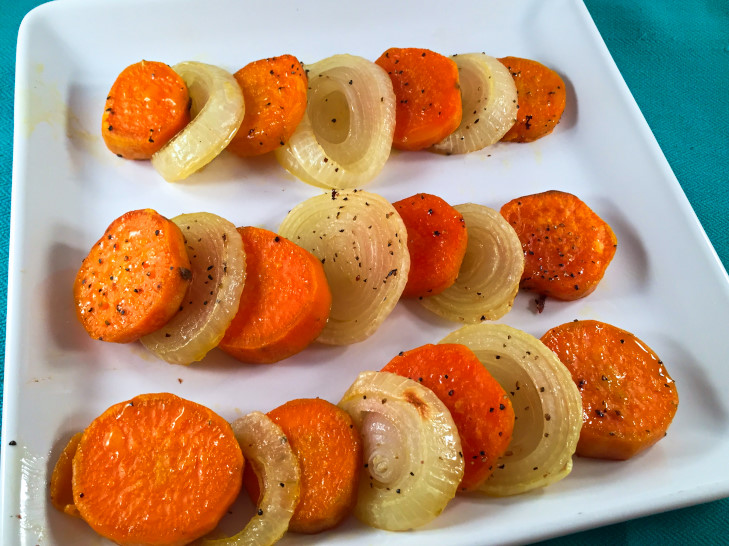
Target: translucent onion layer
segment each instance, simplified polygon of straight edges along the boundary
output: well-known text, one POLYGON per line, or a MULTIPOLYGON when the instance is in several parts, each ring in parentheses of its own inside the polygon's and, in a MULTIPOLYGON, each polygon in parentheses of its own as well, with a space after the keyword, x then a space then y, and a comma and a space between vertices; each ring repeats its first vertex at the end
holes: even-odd
POLYGON ((484 320, 496 320, 505 315, 511 308, 519 288, 519 284, 524 268, 524 256, 520 241, 515 231, 498 211, 478 204, 464 204, 453 207, 463 215, 468 232, 468 242, 466 252, 456 282, 442 293, 420 300, 423 306, 446 319, 467 323, 477 323, 484 320))
POLYGON ((517 95, 515 83, 507 68, 496 59, 482 53, 471 53, 452 56, 459 70, 463 114, 461 124, 453 133, 432 147, 432 151, 445 154, 461 154, 479 150, 499 141, 514 124, 517 116, 517 95))
POLYGON ((144 346, 160 358, 170 363, 187 364, 200 360, 219 343, 238 309, 245 280, 245 254, 241 237, 233 224, 221 217, 211 213, 193 213, 178 216, 172 219, 180 228, 185 238, 187 251, 191 262, 192 280, 179 311, 163 328, 141 339, 144 346))
POLYGON ((572 468, 572 461, 582 424, 582 406, 580 394, 568 370, 540 340, 520 330, 501 324, 482 323, 475 325, 467 325, 445 337, 440 343, 460 343, 469 347, 510 396, 516 418, 512 440, 504 456, 500 458, 491 477, 480 487, 480 491, 493 496, 504 496, 518 494, 554 483, 568 475, 572 468))
POLYGON ((323 343, 341 345, 362 341, 374 333, 394 308, 405 286, 410 268, 410 257, 407 247, 407 234, 403 221, 392 205, 381 196, 360 190, 335 191, 311 198, 292 209, 279 228, 279 233, 315 255, 321 260, 332 295, 330 319, 317 340, 323 343))
POLYGON ((152 157, 152 166, 168 181, 178 181, 186 178, 210 162, 224 150, 239 128, 245 113, 243 94, 233 75, 219 67, 197 62, 183 62, 172 67, 187 84, 192 103, 192 121, 152 157))
POLYGON ((263 413, 253 412, 232 422, 232 427, 242 450, 246 463, 251 465, 259 481, 261 494, 257 512, 242 531, 230 538, 202 541, 202 546, 264 546, 276 543, 288 529, 289 522, 299 501, 300 491, 300 470, 298 461, 282 429, 263 413))
POLYGON ((390 154, 395 124, 395 98, 390 78, 382 68, 367 59, 351 55, 336 55, 306 66, 309 84, 307 112, 287 143, 274 152, 279 163, 298 178, 312 185, 333 189, 348 189, 362 186, 372 180, 381 170, 390 154))
POLYGON ((424 525, 441 513, 449 501, 454 497, 463 474, 464 463, 457 429, 448 410, 431 390, 408 378, 385 372, 362 372, 344 395, 338 406, 350 414, 363 437, 365 467, 361 476, 355 515, 363 522, 374 527, 394 531, 411 529, 424 525))

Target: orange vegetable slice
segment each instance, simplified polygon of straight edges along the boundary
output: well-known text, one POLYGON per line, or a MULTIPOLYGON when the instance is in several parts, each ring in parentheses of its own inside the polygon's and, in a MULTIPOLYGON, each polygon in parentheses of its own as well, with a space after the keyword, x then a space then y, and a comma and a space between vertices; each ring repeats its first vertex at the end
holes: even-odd
MULTIPOLYGON (((299 462, 301 471, 300 499, 289 525, 291 531, 311 534, 320 532, 338 525, 352 510, 356 502, 360 468, 362 463, 362 442, 358 431, 347 413, 329 402, 317 398, 292 400, 274 409, 266 415, 280 427, 299 462)), ((254 501, 259 497, 258 480, 250 469, 245 476, 245 485, 254 501)))
POLYGON ((396 117, 393 147, 404 150, 422 150, 439 142, 459 127, 462 115, 462 108, 458 68, 453 60, 430 50, 419 48, 389 48, 375 62, 387 72, 392 82, 396 100, 396 117))
POLYGON ((161 62, 143 60, 127 67, 119 75, 112 86, 107 97, 101 125, 102 136, 108 149, 119 156, 128 159, 149 159, 190 121, 190 98, 186 83, 172 68, 161 62))
POLYGON ((650 447, 663 438, 676 413, 679 401, 676 386, 658 355, 646 344, 631 333, 606 323, 592 320, 583 320, 568 323, 552 328, 541 339, 560 359, 569 370, 582 398, 583 424, 576 454, 587 457, 625 460, 650 447))
POLYGON ((119 544, 159 544, 182 546, 212 530, 237 496, 241 486, 244 460, 230 425, 222 418, 204 406, 167 393, 141 395, 112 406, 94 420, 84 432, 73 460, 73 498, 81 516, 97 533, 119 544))
POLYGON ((511 440, 514 423, 514 412, 511 402, 503 388, 492 376, 470 349, 461 344, 429 344, 406 351, 393 358, 382 370, 413 379, 433 391, 449 410, 459 433, 465 466, 459 489, 465 491, 477 489, 492 473, 498 459, 506 450, 511 440))
POLYGON ((92 338, 110 342, 125 343, 134 341, 157 330, 169 321, 177 311, 191 280, 190 263, 181 231, 175 224, 152 209, 143 209, 126 213, 112 222, 103 235, 90 250, 75 278, 73 289, 77 317, 92 338))
POLYGON ((257 363, 271 363, 280 361, 301 351, 315 340, 327 323, 330 311, 332 298, 322 264, 314 255, 285 238, 267 230, 253 227, 237 228, 242 238, 246 259, 246 279, 237 313, 231 323, 218 347, 242 362, 257 363))
POLYGON ((393 203, 404 223, 407 230, 407 244, 411 262, 410 271, 402 297, 421 297, 435 295, 450 287, 455 282, 465 254, 468 240, 468 232, 462 215, 444 200, 434 195, 420 193, 393 203))
POLYGON ((515 57, 506 57, 498 60, 510 71, 516 85, 518 106, 516 122, 503 137, 502 141, 519 142, 531 142, 550 134, 559 122, 566 105, 566 87, 561 77, 553 70, 534 60, 515 57))
POLYGON ((521 242, 525 257, 525 265, 520 284, 522 288, 561 300, 570 301, 585 297, 594 291, 603 277, 616 251, 617 239, 610 226, 578 197, 569 193, 554 190, 520 197, 505 204, 501 209, 501 214, 514 228, 521 242))
POLYGON ((245 115, 238 131, 226 148, 241 157, 258 156, 269 152, 285 144, 301 121, 306 111, 307 99, 307 79, 306 74, 297 58, 292 55, 284 55, 251 62, 233 74, 243 93, 245 105, 245 115))

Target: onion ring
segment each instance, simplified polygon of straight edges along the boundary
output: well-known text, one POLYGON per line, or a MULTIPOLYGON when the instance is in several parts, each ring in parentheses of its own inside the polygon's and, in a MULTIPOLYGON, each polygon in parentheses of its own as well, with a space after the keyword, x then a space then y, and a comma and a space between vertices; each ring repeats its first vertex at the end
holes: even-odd
POLYGON ((455 283, 441 293, 421 299, 423 306, 446 319, 467 323, 477 323, 484 320, 496 320, 502 317, 511 309, 518 290, 525 263, 521 243, 514 229, 496 210, 478 204, 464 204, 453 207, 463 215, 468 232, 468 241, 465 255, 455 283))
POLYGON ((392 204, 379 195, 359 190, 334 191, 311 198, 292 209, 279 227, 278 233, 309 251, 321 260, 333 296, 329 320, 317 341, 327 344, 342 345, 361 341, 373 334, 394 308, 404 289, 410 269, 410 257, 407 247, 407 235, 404 223, 392 204))
POLYGON ((203 540, 201 546, 239 546, 248 545, 265 546, 273 544, 279 540, 288 529, 288 525, 298 503, 300 492, 300 470, 298 461, 280 427, 264 414, 260 412, 252 412, 232 423, 232 427, 247 463, 252 466, 259 480, 261 493, 257 513, 253 516, 244 529, 232 537, 213 540, 203 540))
POLYGON ((446 505, 455 495, 463 474, 464 464, 459 435, 449 411, 431 390, 410 379, 387 372, 362 372, 341 399, 338 406, 349 413, 361 433, 363 440, 365 466, 362 473, 355 515, 366 524, 386 530, 408 530, 426 524, 442 512, 446 505))
POLYGON ((143 345, 161 359, 171 363, 186 364, 201 360, 210 350, 217 346, 237 312, 245 280, 245 254, 241 237, 232 223, 212 213, 194 213, 181 215, 171 219, 180 227, 185 239, 191 266, 192 280, 178 312, 162 329, 141 338, 143 345))
POLYGON ((458 128, 446 138, 431 147, 432 151, 444 154, 461 154, 476 151, 499 141, 514 124, 516 120, 518 107, 516 86, 512 77, 507 68, 496 59, 483 53, 470 53, 451 56, 458 66, 462 99, 462 121, 458 128))
POLYGON ((582 403, 580 394, 568 370, 540 340, 524 332, 503 324, 483 323, 465 326, 445 337, 440 343, 460 343, 469 347, 510 396, 516 419, 511 444, 496 465, 493 473, 478 490, 492 496, 507 496, 521 493, 552 484, 570 473, 574 454, 582 425, 582 403))
POLYGON ((395 97, 390 78, 382 68, 367 59, 351 55, 336 55, 306 66, 309 84, 308 102, 306 114, 286 144, 275 150, 276 158, 283 167, 303 181, 319 187, 331 189, 349 189, 362 186, 373 179, 382 169, 390 153, 395 125, 395 97))
POLYGON ((224 150, 239 128, 244 116, 245 108, 242 91, 232 74, 216 66, 191 61, 177 64, 173 68, 182 78, 188 87, 191 99, 193 118, 188 125, 152 156, 151 162, 155 169, 169 182, 182 180, 200 169, 214 159, 224 150))

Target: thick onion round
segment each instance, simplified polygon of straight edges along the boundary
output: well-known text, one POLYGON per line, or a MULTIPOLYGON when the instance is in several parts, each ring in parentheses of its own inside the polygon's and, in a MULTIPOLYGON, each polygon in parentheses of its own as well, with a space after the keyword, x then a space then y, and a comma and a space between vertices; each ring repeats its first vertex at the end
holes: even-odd
POLYGON ((582 404, 579 392, 568 370, 540 340, 520 330, 501 324, 482 323, 463 327, 445 337, 440 343, 460 343, 469 347, 510 396, 516 419, 512 440, 505 454, 499 460, 491 477, 480 487, 480 491, 493 496, 504 496, 518 494, 554 483, 568 475, 572 468, 572 461, 582 424, 582 404))
POLYGON ((434 145, 430 150, 445 154, 461 154, 479 150, 499 141, 514 124, 517 116, 517 95, 516 86, 508 69, 496 59, 482 53, 470 53, 451 56, 459 70, 463 114, 461 123, 457 129, 442 141, 434 145))
POLYGON ((187 364, 200 360, 219 343, 238 309, 245 279, 245 254, 241 237, 232 223, 212 213, 193 213, 178 216, 172 219, 180 228, 184 237, 191 265, 192 280, 178 312, 163 328, 140 339, 144 346, 160 358, 170 363, 187 364))
POLYGON ((259 412, 253 412, 232 422, 232 427, 245 458, 246 464, 250 464, 259 480, 261 495, 257 512, 242 531, 230 538, 214 540, 204 540, 201 546, 264 546, 276 543, 287 532, 289 522, 299 501, 300 489, 300 472, 299 463, 280 427, 264 414, 259 412))
POLYGON ((453 207, 463 215, 468 232, 467 249, 456 282, 441 293, 421 300, 423 306, 446 319, 467 323, 477 323, 484 320, 496 320, 505 315, 511 308, 519 288, 519 284, 524 268, 524 256, 520 241, 515 231, 498 211, 478 204, 464 204, 453 207))
POLYGON ((350 344, 361 341, 373 334, 394 308, 407 282, 410 266, 406 229, 401 218, 392 205, 381 196, 359 190, 343 190, 311 198, 292 209, 279 228, 278 233, 314 254, 322 262, 332 296, 330 319, 317 340, 323 343, 338 345, 350 344))
POLYGON ((309 86, 306 114, 287 143, 275 151, 276 158, 288 171, 307 183, 324 188, 347 189, 362 186, 374 178, 381 170, 390 154, 395 124, 395 98, 390 78, 382 68, 367 59, 351 55, 336 55, 307 66, 309 86))
POLYGON ((184 179, 210 162, 224 150, 239 128, 245 113, 243 94, 233 75, 219 67, 197 62, 183 62, 172 67, 187 84, 192 103, 192 121, 152 157, 152 166, 168 181, 176 181, 184 179))
POLYGON ((431 390, 410 379, 387 372, 362 372, 343 396, 339 406, 350 414, 363 438, 365 468, 361 477, 355 515, 366 524, 383 529, 396 531, 413 529, 427 523, 441 513, 449 501, 454 497, 463 474, 464 464, 458 432, 449 411, 431 390))

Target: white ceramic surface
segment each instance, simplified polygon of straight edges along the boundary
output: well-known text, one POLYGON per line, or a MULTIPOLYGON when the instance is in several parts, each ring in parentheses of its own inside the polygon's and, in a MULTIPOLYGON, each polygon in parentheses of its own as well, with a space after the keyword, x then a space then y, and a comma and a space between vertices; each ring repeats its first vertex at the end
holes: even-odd
MULTIPOLYGON (((421 544, 472 544, 526 542, 729 495, 729 405, 723 391, 729 380, 723 347, 729 323, 729 284, 727 276, 581 2, 575 0, 494 2, 408 3, 280 0, 276 2, 63 0, 38 7, 22 24, 18 47, 14 166, 3 431, 1 537, 2 544, 104 544, 83 522, 62 515, 49 506, 47 486, 52 466, 69 437, 112 404, 143 392, 168 391, 207 405, 230 421, 251 410, 267 411, 292 398, 318 396, 335 402, 361 369, 378 369, 399 351, 438 340, 460 325, 440 320, 413 303, 400 303, 381 329, 367 341, 348 347, 313 347, 277 366, 242 366, 217 351, 192 367, 172 366, 154 359, 138 344, 122 346, 91 341, 73 316, 71 285, 81 259, 111 220, 128 210, 150 206, 169 216, 203 210, 220 214, 235 223, 275 229, 291 207, 320 191, 286 174, 271 157, 247 161, 224 155, 184 183, 166 184, 147 163, 120 160, 105 149, 100 134, 100 118, 108 89, 121 69, 143 58, 164 61, 200 60, 235 70, 252 60, 290 52, 306 63, 345 51, 373 59, 390 46, 418 46, 449 54, 475 51, 535 58, 563 75, 569 95, 567 110, 553 135, 532 144, 500 144, 471 155, 446 157, 424 153, 394 153, 380 176, 365 188, 394 201, 421 191, 437 194, 454 204, 472 201, 496 208, 520 195, 556 188, 577 194, 614 227, 619 243, 617 254, 598 290, 582 301, 563 303, 548 300, 543 314, 534 312, 531 295, 521 294, 503 322, 539 336, 552 326, 577 318, 603 320, 634 332, 660 354, 678 385, 681 404, 668 436, 643 455, 621 463, 576 459, 573 474, 545 490, 506 499, 459 497, 431 525, 410 534, 374 531, 351 519, 336 530, 312 537, 288 535, 282 543, 421 544)), ((248 516, 241 504, 225 524, 232 529, 248 516)))

